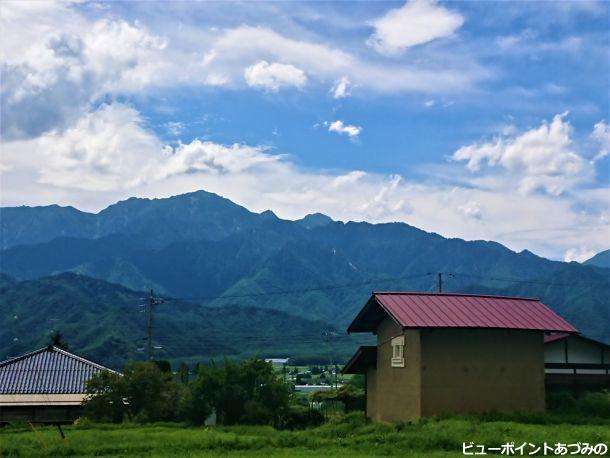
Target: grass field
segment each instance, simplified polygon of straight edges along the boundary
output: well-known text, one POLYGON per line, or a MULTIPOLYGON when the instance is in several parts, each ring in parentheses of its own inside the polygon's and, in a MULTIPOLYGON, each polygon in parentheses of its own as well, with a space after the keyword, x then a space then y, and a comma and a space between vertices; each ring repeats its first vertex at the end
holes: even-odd
POLYGON ((589 442, 610 444, 610 420, 577 419, 578 424, 562 423, 561 419, 545 417, 518 421, 505 419, 461 418, 435 419, 412 424, 384 425, 365 422, 361 415, 353 414, 343 419, 331 422, 314 429, 299 431, 278 431, 270 427, 245 426, 197 428, 176 424, 137 425, 133 424, 113 425, 88 423, 63 427, 67 437, 63 441, 55 427, 32 427, 25 425, 8 426, 0 430, 0 456, 18 457, 103 456, 150 456, 154 457, 175 456, 203 457, 230 456, 276 456, 309 457, 343 456, 358 457, 385 456, 408 456, 427 457, 462 456, 462 443, 470 441, 488 446, 497 446, 512 441, 518 444, 529 442, 536 444, 589 442))

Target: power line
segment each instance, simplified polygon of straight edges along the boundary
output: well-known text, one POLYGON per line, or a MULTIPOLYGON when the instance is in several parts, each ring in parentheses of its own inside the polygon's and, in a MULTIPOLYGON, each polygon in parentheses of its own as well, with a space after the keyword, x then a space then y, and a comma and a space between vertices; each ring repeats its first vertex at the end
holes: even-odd
POLYGON ((297 289, 287 289, 267 292, 230 295, 202 296, 192 296, 180 297, 172 296, 173 299, 190 300, 205 300, 228 299, 259 297, 295 294, 299 294, 316 291, 333 290, 337 289, 350 288, 374 284, 394 282, 402 280, 418 278, 433 275, 432 271, 427 273, 415 274, 406 276, 391 278, 377 279, 367 280, 367 281, 335 285, 328 285, 317 287, 313 287, 297 289))
POLYGON ((578 287, 593 286, 610 287, 610 282, 565 282, 549 281, 531 280, 502 277, 496 277, 464 273, 448 273, 448 275, 455 276, 475 278, 483 280, 517 283, 534 284, 552 286, 559 286, 578 287))
MULTIPOLYGON (((192 296, 180 297, 173 296, 172 298, 189 301, 192 300, 213 300, 236 299, 277 296, 295 294, 301 294, 309 292, 342 289, 374 284, 395 282, 403 280, 419 278, 434 275, 433 272, 424 273, 392 278, 378 279, 354 283, 295 289, 288 289, 266 292, 229 295, 192 296)), ((602 282, 576 282, 572 283, 551 281, 529 280, 514 278, 486 276, 459 272, 436 272, 437 280, 435 285, 438 292, 442 292, 443 286, 443 276, 456 277, 464 277, 477 278, 482 280, 531 284, 553 286, 582 287, 589 286, 610 287, 610 282, 606 283, 602 282)))

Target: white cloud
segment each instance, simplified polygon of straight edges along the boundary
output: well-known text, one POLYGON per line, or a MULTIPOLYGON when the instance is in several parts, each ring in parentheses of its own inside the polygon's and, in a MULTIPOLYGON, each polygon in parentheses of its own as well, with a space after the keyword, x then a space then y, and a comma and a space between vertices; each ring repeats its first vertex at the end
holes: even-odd
POLYGON ((399 176, 353 170, 335 172, 300 168, 286 156, 275 154, 262 147, 239 144, 227 145, 198 140, 172 147, 164 144, 148 129, 137 110, 114 102, 87 114, 66 129, 45 135, 42 140, 23 140, 2 143, 2 205, 39 205, 55 203, 96 211, 114 201, 132 196, 161 197, 203 189, 223 195, 257 212, 270 208, 282 218, 298 218, 318 210, 340 220, 364 220, 372 222, 404 221, 428 231, 435 231, 447 236, 474 239, 497 240, 516 250, 527 248, 542 255, 562 258, 569 249, 582 246, 587 240, 586 250, 599 251, 607 248, 610 219, 607 208, 608 188, 587 189, 559 196, 538 193, 522 194, 494 180, 466 182, 465 186, 453 184, 463 168, 449 164, 452 185, 442 180, 412 181, 399 176))
POLYGON ((610 154, 610 126, 602 120, 594 125, 594 128, 591 134, 591 138, 597 146, 599 150, 592 160, 595 162, 601 160, 610 154))
POLYGON ((587 162, 576 152, 571 138, 572 128, 564 113, 554 117, 551 123, 543 122, 541 126, 517 135, 497 138, 490 143, 474 144, 462 147, 453 154, 452 159, 458 161, 467 161, 467 168, 473 172, 478 172, 483 164, 491 167, 500 166, 516 179, 521 192, 526 193, 539 189, 553 195, 558 195, 571 188, 584 179, 591 170, 587 162))
POLYGON ((482 210, 480 204, 476 201, 469 201, 463 205, 458 206, 457 209, 467 217, 477 219, 481 219, 483 215, 482 210))
POLYGON ((356 86, 380 92, 411 91, 436 92, 450 93, 471 88, 475 82, 488 77, 489 73, 466 55, 461 54, 456 58, 452 59, 445 55, 437 57, 433 54, 428 55, 426 61, 415 64, 378 62, 377 60, 367 60, 325 43, 321 43, 288 37, 266 27, 239 26, 234 28, 227 29, 212 41, 207 55, 213 56, 204 69, 208 72, 217 72, 229 76, 226 81, 226 86, 237 86, 243 75, 243 69, 254 61, 278 62, 291 65, 305 72, 308 80, 327 84, 332 82, 336 87, 343 77, 350 81, 345 90, 356 86))
POLYGON ((540 38, 538 31, 528 28, 516 34, 501 36, 496 39, 496 43, 503 53, 526 54, 532 55, 551 52, 574 53, 581 51, 583 44, 583 40, 575 36, 564 37, 555 41, 548 41, 540 38))
POLYGON ((181 122, 175 121, 171 121, 164 124, 165 128, 168 134, 172 135, 173 136, 178 136, 183 132, 185 128, 185 124, 181 122))
POLYGON ((338 99, 345 98, 351 95, 350 88, 351 84, 349 78, 343 75, 339 80, 337 80, 331 90, 332 95, 333 93, 333 98, 338 99))
POLYGON ((583 262, 589 259, 598 253, 594 250, 588 249, 585 247, 580 246, 575 248, 571 248, 566 251, 563 260, 567 262, 575 261, 576 262, 583 262))
POLYGON ((157 82, 164 75, 167 64, 161 56, 167 45, 165 40, 150 33, 143 27, 123 21, 101 20, 87 25, 81 24, 72 31, 68 26, 64 29, 57 24, 39 28, 41 32, 26 47, 21 43, 22 52, 16 55, 10 49, 3 56, 2 66, 3 80, 1 95, 2 112, 12 114, 3 118, 2 133, 6 138, 25 138, 37 136, 51 129, 62 128, 82 114, 90 103, 105 93, 138 90, 157 82))
POLYGON ((129 22, 99 11, 93 16, 83 12, 94 4, 76 8, 67 2, 5 2, 0 15, 3 38, 0 68, 3 77, 0 98, 2 112, 12 114, 4 119, 0 128, 4 139, 33 138, 55 129, 63 129, 85 114, 91 105, 120 96, 148 91, 156 87, 175 87, 183 85, 205 85, 217 87, 242 88, 250 84, 273 91, 286 86, 300 87, 310 82, 326 87, 334 82, 333 96, 344 97, 349 95, 350 87, 358 86, 380 92, 410 91, 441 92, 463 91, 490 74, 466 54, 449 61, 444 56, 429 55, 425 62, 387 64, 357 56, 308 35, 308 39, 287 37, 269 28, 245 26, 213 30, 180 24, 180 33, 154 23, 129 22))
POLYGON ((324 125, 328 127, 328 132, 334 132, 340 135, 344 134, 348 136, 349 138, 354 139, 358 137, 362 130, 362 127, 357 126, 353 125, 345 124, 341 120, 337 120, 332 122, 324 122, 324 125))
POLYGON ((464 22, 464 18, 458 13, 440 6, 434 0, 411 0, 399 8, 390 10, 383 16, 374 20, 370 23, 376 30, 366 43, 380 53, 387 55, 396 54, 410 47, 423 44, 439 38, 451 36, 464 22))
POLYGON ((87 114, 66 130, 50 132, 33 143, 33 160, 42 160, 38 170, 38 182, 58 187, 97 191, 111 191, 119 189, 129 189, 148 183, 165 180, 173 176, 200 172, 220 174, 240 172, 260 164, 277 161, 281 157, 267 154, 263 148, 240 145, 221 145, 196 139, 187 144, 180 144, 174 148, 163 144, 153 133, 146 129, 138 112, 132 108, 115 102, 87 114))
POLYGON ((271 64, 263 60, 245 69, 244 73, 244 77, 248 85, 252 87, 261 88, 276 92, 282 87, 295 87, 300 88, 304 86, 307 80, 306 75, 304 71, 290 64, 286 64, 275 62, 271 64))

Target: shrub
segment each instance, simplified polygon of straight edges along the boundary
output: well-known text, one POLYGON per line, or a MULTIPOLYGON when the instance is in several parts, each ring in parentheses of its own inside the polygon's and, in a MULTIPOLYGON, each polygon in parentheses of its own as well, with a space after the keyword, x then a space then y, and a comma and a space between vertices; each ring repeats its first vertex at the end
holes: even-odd
POLYGON ((570 392, 566 391, 560 391, 558 392, 552 392, 548 393, 546 401, 548 409, 552 411, 566 412, 571 411, 576 407, 576 401, 574 397, 570 392))
POLYGON ((321 411, 298 405, 291 406, 284 416, 283 421, 282 428, 292 430, 310 428, 318 426, 324 423, 324 417, 321 411))
POLYGON ((605 418, 610 418, 610 392, 589 392, 591 393, 586 393, 576 401, 576 406, 579 412, 585 415, 594 416, 605 418))

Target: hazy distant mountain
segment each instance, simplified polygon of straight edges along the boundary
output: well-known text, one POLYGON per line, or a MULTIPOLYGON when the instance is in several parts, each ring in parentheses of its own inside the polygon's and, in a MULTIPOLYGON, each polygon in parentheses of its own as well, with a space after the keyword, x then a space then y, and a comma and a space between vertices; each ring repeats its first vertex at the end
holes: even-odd
POLYGON ((245 306, 277 310, 312 320, 321 320, 341 329, 347 325, 373 290, 406 290, 427 291, 436 290, 436 272, 444 272, 444 291, 480 290, 487 292, 511 292, 539 297, 586 333, 610 341, 610 322, 607 317, 610 280, 604 270, 597 267, 546 260, 528 251, 516 253, 495 242, 449 239, 402 223, 376 224, 333 221, 324 215, 314 214, 297 221, 282 220, 270 211, 257 214, 216 195, 200 191, 165 199, 130 199, 111 206, 96 215, 59 207, 13 208, 0 210, 4 246, 10 247, 1 252, 0 270, 20 279, 34 279, 50 274, 69 271, 117 283, 135 290, 154 289, 175 297, 187 297, 211 307, 245 306), (82 228, 72 228, 76 218, 82 219, 82 228))
POLYGON ((589 265, 606 268, 610 269, 610 248, 597 254, 591 258, 583 262, 584 265, 589 265))

